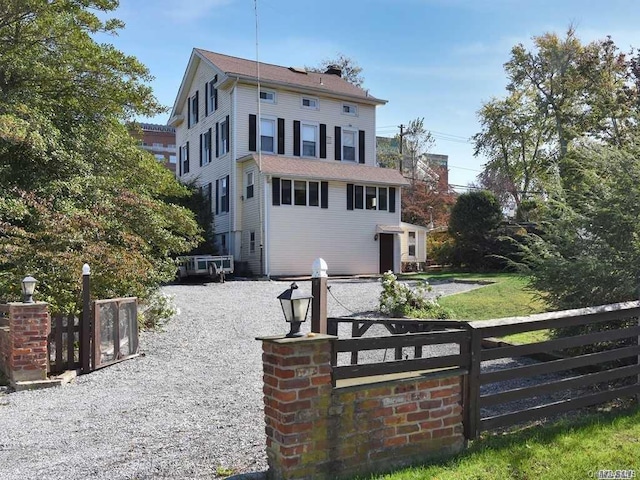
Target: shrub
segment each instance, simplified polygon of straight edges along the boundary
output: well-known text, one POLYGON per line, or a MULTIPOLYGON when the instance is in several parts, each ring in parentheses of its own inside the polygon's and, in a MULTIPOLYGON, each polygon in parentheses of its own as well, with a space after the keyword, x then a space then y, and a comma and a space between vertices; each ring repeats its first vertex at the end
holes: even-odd
POLYGON ((379 305, 380 311, 385 314, 395 317, 430 318, 446 319, 451 317, 451 312, 439 305, 437 299, 427 299, 426 294, 431 291, 431 286, 426 282, 419 284, 416 289, 412 289, 407 285, 398 281, 396 276, 390 271, 383 274, 382 284, 383 290, 380 296, 379 305))
POLYGON ((161 330, 177 313, 177 309, 173 301, 173 297, 161 293, 156 290, 146 302, 140 305, 138 319, 138 323, 141 330, 161 330))

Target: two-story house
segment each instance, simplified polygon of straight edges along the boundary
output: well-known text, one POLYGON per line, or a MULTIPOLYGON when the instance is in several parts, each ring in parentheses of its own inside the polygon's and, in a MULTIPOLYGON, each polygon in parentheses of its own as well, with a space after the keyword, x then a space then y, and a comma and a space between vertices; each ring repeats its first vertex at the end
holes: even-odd
POLYGON ((217 246, 222 253, 234 254, 236 260, 247 262, 254 274, 271 276, 309 274, 314 258, 321 257, 327 260, 330 274, 367 274, 400 269, 400 187, 407 183, 398 171, 376 167, 375 108, 386 103, 343 79, 340 70, 335 68, 319 73, 251 61, 194 48, 173 107, 169 124, 175 127, 178 150, 178 177, 182 182, 195 181, 210 198, 217 246))

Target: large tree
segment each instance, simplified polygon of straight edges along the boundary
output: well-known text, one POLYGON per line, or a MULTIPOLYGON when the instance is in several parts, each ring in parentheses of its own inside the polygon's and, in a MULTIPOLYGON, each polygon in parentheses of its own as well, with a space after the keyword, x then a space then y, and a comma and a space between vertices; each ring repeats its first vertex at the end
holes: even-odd
POLYGON ((362 88, 365 80, 362 74, 362 69, 355 60, 342 53, 337 53, 335 57, 330 58, 326 58, 319 63, 318 66, 312 67, 304 67, 309 71, 323 73, 330 67, 337 67, 341 70, 342 78, 356 86, 362 88))
POLYGON ((151 79, 148 70, 135 59, 106 44, 98 44, 92 37, 97 34, 113 34, 124 25, 116 20, 101 21, 94 11, 109 12, 118 6, 117 0, 22 0, 0 2, 0 299, 15 298, 20 278, 30 273, 39 280, 40 299, 51 302, 57 310, 74 311, 77 307, 81 264, 88 261, 93 267, 93 294, 100 297, 132 295, 147 298, 161 282, 171 278, 176 269, 170 256, 195 246, 198 230, 192 213, 165 200, 188 193, 167 170, 141 149, 130 135, 127 123, 136 115, 151 116, 162 111, 145 82, 151 79))

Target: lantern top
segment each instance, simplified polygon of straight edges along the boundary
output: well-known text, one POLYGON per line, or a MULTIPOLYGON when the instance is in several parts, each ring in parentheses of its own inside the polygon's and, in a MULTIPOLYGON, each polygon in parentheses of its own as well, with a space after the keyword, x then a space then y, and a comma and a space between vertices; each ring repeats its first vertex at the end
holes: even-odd
POLYGON ((300 299, 313 298, 312 295, 305 294, 299 291, 299 288, 296 282, 290 284, 290 288, 281 293, 277 298, 280 300, 295 300, 300 299))

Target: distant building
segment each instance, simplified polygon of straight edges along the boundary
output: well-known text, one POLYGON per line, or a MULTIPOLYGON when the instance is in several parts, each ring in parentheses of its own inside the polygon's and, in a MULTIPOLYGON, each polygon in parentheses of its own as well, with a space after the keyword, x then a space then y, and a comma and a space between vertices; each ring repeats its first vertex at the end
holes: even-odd
MULTIPOLYGON (((448 185, 448 155, 428 153, 420 156, 416 171, 419 173, 419 177, 426 180, 435 180, 440 188, 448 185)), ((399 168, 400 158, 399 139, 396 137, 382 137, 376 136, 377 156, 377 165, 390 168, 399 168)), ((411 176, 409 166, 411 162, 406 156, 403 162, 403 174, 407 177, 411 176)))
POLYGON ((426 155, 428 164, 432 171, 434 171, 438 176, 438 183, 441 185, 448 185, 448 155, 427 153, 426 155))
POLYGON ((163 125, 144 123, 140 123, 139 126, 142 132, 142 148, 153 154, 158 161, 162 163, 175 174, 176 173, 177 157, 176 138, 175 127, 163 125))

